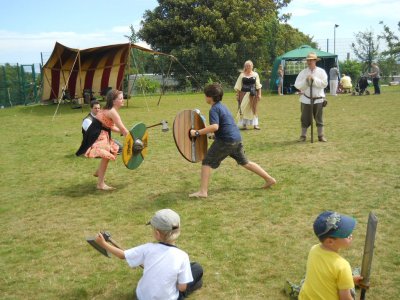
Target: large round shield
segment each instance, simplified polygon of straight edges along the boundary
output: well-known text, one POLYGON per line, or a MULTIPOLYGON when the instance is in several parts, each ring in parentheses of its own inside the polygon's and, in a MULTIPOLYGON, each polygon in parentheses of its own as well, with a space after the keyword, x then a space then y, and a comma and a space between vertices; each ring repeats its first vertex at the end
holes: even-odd
POLYGON ((140 123, 133 126, 128 135, 126 135, 123 148, 122 154, 122 158, 124 163, 127 168, 132 170, 137 168, 142 162, 147 154, 148 136, 146 125, 142 123, 140 123))
POLYGON ((190 137, 190 129, 198 130, 204 128, 205 126, 204 120, 198 112, 194 110, 183 110, 176 115, 173 125, 173 134, 175 143, 179 151, 185 159, 193 163, 203 160, 206 154, 207 150, 207 141, 208 143, 207 135, 202 135, 198 137, 190 137))

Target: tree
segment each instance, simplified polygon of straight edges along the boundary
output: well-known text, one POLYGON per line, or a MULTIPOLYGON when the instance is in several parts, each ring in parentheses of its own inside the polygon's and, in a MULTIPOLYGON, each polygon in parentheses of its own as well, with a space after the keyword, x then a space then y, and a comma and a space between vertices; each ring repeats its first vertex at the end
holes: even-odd
MULTIPOLYGON (((252 59, 256 67, 271 63, 267 56, 265 40, 265 27, 269 20, 277 20, 279 9, 289 4, 291 0, 227 0, 223 1, 213 0, 158 0, 159 4, 153 11, 147 10, 144 15, 141 28, 137 35, 155 50, 173 54, 197 78, 204 83, 211 79, 231 83, 235 80, 238 74, 237 69, 242 67, 245 60, 252 59)), ((186 80, 186 74, 181 74, 181 81, 186 80)))
MULTIPOLYGON (((383 33, 377 37, 382 40, 387 44, 387 50, 382 52, 382 57, 383 59, 381 63, 382 67, 383 73, 388 76, 392 75, 398 72, 399 68, 398 63, 400 59, 400 38, 394 32, 390 30, 390 28, 382 22, 379 23, 383 25, 383 33)), ((400 33, 400 21, 398 24, 398 30, 400 33)))
POLYGON ((312 37, 304 34, 297 29, 292 27, 287 24, 281 24, 277 41, 278 47, 277 52, 278 50, 278 55, 282 55, 286 52, 299 47, 302 45, 309 45, 314 48, 317 48, 317 44, 312 41, 312 37))
POLYGON ((375 37, 373 31, 367 31, 363 32, 359 32, 355 34, 356 42, 352 43, 351 47, 357 58, 363 62, 365 67, 370 66, 373 61, 377 60, 378 56, 379 43, 375 37))
POLYGON ((363 65, 359 61, 353 60, 346 60, 343 62, 339 62, 339 67, 341 74, 345 74, 349 76, 354 80, 355 80, 361 76, 362 74, 363 65))
POLYGON ((138 40, 138 36, 132 24, 129 26, 131 33, 131 35, 127 36, 129 35, 124 35, 124 37, 128 38, 128 39, 131 44, 135 44, 138 40))
MULTIPOLYGON (((168 58, 162 57, 157 57, 152 54, 150 54, 135 48, 131 48, 132 59, 129 68, 129 74, 148 73, 163 73, 160 69, 159 65, 163 65, 168 58)), ((131 44, 135 44, 140 40, 132 24, 129 27, 131 31, 131 35, 123 35, 128 39, 131 44)))
MULTIPOLYGON (((390 30, 390 28, 381 21, 380 24, 382 24, 384 30, 382 34, 378 36, 378 38, 385 41, 389 49, 382 52, 383 55, 388 56, 396 60, 400 59, 400 37, 396 36, 394 32, 390 30)), ((398 30, 400 33, 400 22, 398 22, 398 30)))

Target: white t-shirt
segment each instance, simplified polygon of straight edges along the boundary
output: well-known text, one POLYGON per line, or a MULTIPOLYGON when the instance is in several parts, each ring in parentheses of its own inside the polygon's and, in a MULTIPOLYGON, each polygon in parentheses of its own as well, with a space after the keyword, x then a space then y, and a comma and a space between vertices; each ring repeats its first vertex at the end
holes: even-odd
POLYGON ((185 284, 193 281, 190 264, 189 257, 187 253, 173 246, 170 246, 159 243, 147 243, 134 248, 129 249, 124 252, 126 260, 130 267, 136 267, 140 265, 144 266, 143 276, 139 281, 136 289, 136 293, 139 300, 176 300, 179 296, 179 291, 176 284, 185 284))
MULTIPOLYGON (((87 117, 83 120, 82 127, 85 132, 86 132, 88 128, 91 124, 92 123, 92 119, 91 119, 88 117, 87 117)), ((91 114, 94 119, 96 117, 91 113, 89 114, 91 114)))

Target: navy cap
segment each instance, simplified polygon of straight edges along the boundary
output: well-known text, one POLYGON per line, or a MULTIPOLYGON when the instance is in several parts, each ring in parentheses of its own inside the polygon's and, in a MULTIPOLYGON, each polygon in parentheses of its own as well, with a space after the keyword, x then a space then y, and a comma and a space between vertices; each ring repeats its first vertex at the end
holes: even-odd
POLYGON ((314 227, 314 232, 318 238, 328 237, 345 238, 350 236, 356 224, 356 220, 354 218, 331 211, 325 211, 318 216, 314 222, 313 229, 314 227))

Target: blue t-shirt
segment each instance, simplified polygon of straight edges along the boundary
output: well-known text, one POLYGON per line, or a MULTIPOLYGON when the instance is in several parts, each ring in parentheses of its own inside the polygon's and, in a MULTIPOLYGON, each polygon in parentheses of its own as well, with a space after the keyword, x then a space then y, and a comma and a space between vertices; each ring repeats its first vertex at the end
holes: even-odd
POLYGON ((237 142, 241 141, 241 136, 238 128, 232 115, 226 106, 220 102, 216 102, 210 109, 209 114, 210 125, 215 124, 219 124, 219 129, 214 133, 216 138, 217 139, 228 143, 237 142))

